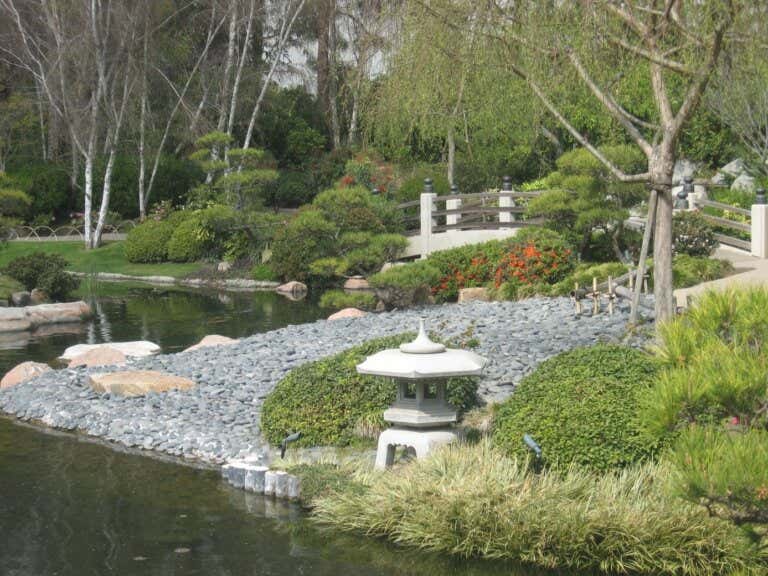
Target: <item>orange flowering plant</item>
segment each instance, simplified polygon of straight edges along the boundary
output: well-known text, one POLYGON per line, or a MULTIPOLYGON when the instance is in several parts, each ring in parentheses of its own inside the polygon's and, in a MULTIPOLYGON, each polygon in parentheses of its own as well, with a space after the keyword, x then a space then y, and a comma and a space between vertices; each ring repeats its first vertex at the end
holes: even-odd
POLYGON ((496 288, 509 281, 519 284, 526 285, 543 283, 548 284, 553 284, 563 279, 572 271, 575 263, 572 250, 568 248, 560 248, 537 245, 531 241, 525 244, 512 245, 509 251, 501 261, 495 271, 493 280, 496 288))

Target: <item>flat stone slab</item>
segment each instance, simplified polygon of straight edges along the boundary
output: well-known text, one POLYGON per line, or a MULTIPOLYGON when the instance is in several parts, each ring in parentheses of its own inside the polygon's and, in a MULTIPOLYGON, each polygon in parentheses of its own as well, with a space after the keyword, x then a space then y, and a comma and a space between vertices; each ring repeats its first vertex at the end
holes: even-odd
POLYGON ((108 348, 119 351, 127 357, 132 357, 137 358, 151 356, 160 352, 161 348, 156 344, 146 341, 135 341, 133 342, 114 342, 102 344, 80 344, 72 346, 66 349, 60 357, 61 360, 69 361, 88 352, 102 348, 108 348))
POLYGON ((51 367, 46 364, 31 361, 27 361, 16 366, 5 375, 0 382, 0 389, 5 388, 9 388, 18 384, 36 377, 51 370, 51 367))
POLYGON ((184 350, 185 352, 207 347, 227 345, 235 344, 239 342, 237 339, 233 339, 222 335, 207 335, 198 343, 184 350))
POLYGON ((44 304, 19 308, 0 308, 0 332, 6 332, 29 331, 41 326, 53 324, 79 322, 91 315, 90 305, 82 301, 66 303, 44 304))
POLYGON ((190 390, 196 385, 192 380, 170 374, 157 371, 146 370, 144 371, 130 371, 89 375, 88 380, 89 385, 97 392, 117 394, 125 396, 140 396, 152 392, 165 392, 171 390, 190 390))
POLYGON ((126 355, 119 350, 106 346, 102 346, 93 349, 73 358, 69 363, 68 368, 74 368, 80 366, 92 367, 96 366, 119 365, 124 364, 127 359, 126 355))

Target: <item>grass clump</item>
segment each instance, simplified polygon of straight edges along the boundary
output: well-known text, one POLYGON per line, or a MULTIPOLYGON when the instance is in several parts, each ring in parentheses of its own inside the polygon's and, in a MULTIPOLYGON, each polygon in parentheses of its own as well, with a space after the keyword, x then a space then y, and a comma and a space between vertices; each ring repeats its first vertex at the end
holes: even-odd
MULTIPOLYGON (((302 434, 297 446, 345 446, 357 441, 356 429, 372 427, 372 419, 379 423, 383 411, 391 405, 396 396, 396 388, 390 379, 364 376, 357 373, 356 366, 368 356, 382 350, 396 347, 413 339, 413 334, 407 333, 372 340, 331 357, 303 365, 291 371, 275 388, 265 401, 261 421, 262 431, 271 444, 277 444, 289 434, 300 430, 302 434)), ((476 403, 476 381, 468 378, 453 378, 448 383, 448 399, 461 413, 476 403)))
POLYGON ((566 466, 572 464, 598 471, 606 471, 625 466, 649 456, 654 446, 644 436, 636 419, 640 391, 651 386, 657 371, 656 363, 648 354, 626 347, 611 345, 599 345, 563 353, 542 363, 537 370, 522 380, 511 397, 499 406, 494 426, 494 442, 508 453, 523 456, 527 451, 522 437, 528 433, 541 445, 545 463, 566 466))
POLYGON ((331 290, 322 294, 319 303, 320 307, 330 309, 357 308, 365 310, 369 310, 374 308, 376 304, 376 299, 374 295, 370 293, 364 292, 349 293, 342 290, 331 290))
POLYGON ((704 511, 671 496, 664 490, 670 475, 666 468, 652 465, 633 467, 615 475, 595 476, 577 468, 534 475, 523 460, 508 456, 485 441, 474 445, 453 445, 390 473, 373 476, 364 492, 335 492, 315 500, 314 519, 337 530, 390 539, 396 543, 459 556, 513 560, 549 568, 564 568, 614 573, 689 574, 729 574, 741 570, 753 560, 749 539, 726 522, 708 517, 704 511))

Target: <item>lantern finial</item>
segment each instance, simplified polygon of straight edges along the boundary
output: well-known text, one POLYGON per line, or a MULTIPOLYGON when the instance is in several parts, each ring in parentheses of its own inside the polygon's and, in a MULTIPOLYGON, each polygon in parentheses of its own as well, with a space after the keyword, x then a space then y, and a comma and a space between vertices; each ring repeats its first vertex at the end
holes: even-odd
POLYGON ((423 318, 419 318, 419 331, 415 340, 409 343, 400 345, 400 351, 411 354, 432 354, 445 352, 446 347, 442 344, 431 341, 426 332, 423 318))

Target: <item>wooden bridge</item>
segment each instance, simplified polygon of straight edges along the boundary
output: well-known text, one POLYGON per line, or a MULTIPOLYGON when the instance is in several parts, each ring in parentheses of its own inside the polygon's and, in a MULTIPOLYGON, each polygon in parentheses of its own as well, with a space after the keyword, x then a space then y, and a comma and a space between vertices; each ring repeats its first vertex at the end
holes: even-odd
POLYGON ((404 203, 397 206, 405 213, 406 232, 409 242, 403 257, 426 256, 433 252, 450 248, 513 236, 522 227, 540 223, 540 220, 525 219, 525 205, 530 198, 538 196, 540 191, 517 192, 512 190, 511 179, 504 177, 502 190, 467 194, 460 194, 454 186, 450 195, 438 196, 434 191, 431 179, 425 180, 424 191, 418 200, 404 203))

